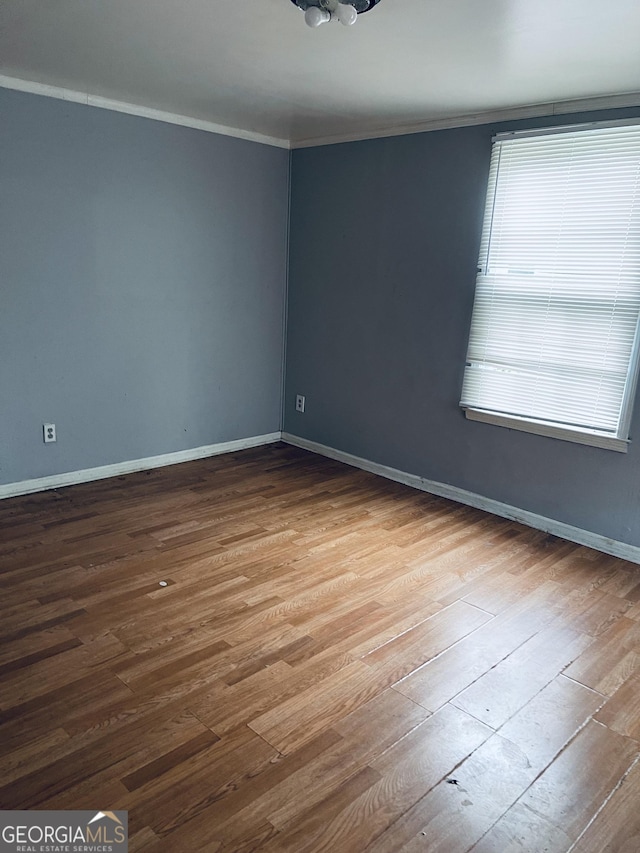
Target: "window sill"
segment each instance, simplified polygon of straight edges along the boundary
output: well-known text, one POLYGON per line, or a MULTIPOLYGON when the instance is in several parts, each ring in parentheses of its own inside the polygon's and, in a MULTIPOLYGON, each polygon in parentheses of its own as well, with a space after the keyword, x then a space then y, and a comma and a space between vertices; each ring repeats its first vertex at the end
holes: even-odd
POLYGON ((530 420, 472 408, 464 408, 467 419, 501 426, 539 435, 626 453, 630 441, 616 437, 576 428, 565 428, 541 421, 530 420))

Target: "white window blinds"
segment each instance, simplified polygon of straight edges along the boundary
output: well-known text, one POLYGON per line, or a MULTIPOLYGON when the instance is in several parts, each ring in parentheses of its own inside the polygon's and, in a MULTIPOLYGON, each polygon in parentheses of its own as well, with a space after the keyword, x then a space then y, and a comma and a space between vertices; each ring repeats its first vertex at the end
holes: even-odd
POLYGON ((461 404, 472 418, 489 412, 509 418, 535 422, 578 433, 584 433, 626 439, 636 375, 640 302, 640 124, 596 126, 499 137, 494 141, 474 307, 461 404))

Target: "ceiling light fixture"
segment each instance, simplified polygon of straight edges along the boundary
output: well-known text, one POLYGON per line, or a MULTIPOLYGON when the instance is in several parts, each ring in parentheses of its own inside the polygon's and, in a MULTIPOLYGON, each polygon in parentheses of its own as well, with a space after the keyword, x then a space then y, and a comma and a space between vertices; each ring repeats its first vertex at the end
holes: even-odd
POLYGON ((308 26, 315 28, 330 21, 338 21, 346 26, 351 26, 356 22, 358 15, 371 9, 381 1, 379 0, 290 0, 305 13, 305 20, 308 26))

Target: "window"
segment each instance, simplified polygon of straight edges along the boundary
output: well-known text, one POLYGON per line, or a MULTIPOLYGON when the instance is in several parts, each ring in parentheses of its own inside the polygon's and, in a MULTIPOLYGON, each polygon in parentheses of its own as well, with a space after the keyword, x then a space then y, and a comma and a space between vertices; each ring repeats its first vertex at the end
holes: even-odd
POLYGON ((640 312, 640 124, 609 123, 525 133, 502 134, 494 138, 475 298, 461 403, 469 418, 612 449, 626 451, 639 356, 638 323, 640 312))

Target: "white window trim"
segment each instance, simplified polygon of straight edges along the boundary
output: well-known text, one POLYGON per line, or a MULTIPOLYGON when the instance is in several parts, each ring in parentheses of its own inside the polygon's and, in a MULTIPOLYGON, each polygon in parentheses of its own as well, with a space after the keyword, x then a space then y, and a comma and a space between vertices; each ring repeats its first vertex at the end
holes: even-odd
POLYGON ((511 139, 524 138, 530 138, 548 135, 557 135, 563 133, 572 133, 583 130, 597 129, 619 127, 627 127, 640 125, 640 118, 630 118, 608 121, 586 122, 577 124, 553 126, 543 128, 517 131, 507 131, 495 134, 492 138, 492 142, 511 139))
MULTIPOLYGON (((631 422, 640 371, 640 318, 639 318, 632 352, 629 364, 629 372, 621 409, 621 419, 617 435, 610 434, 585 428, 567 426, 545 421, 466 406, 462 407, 467 419, 543 436, 614 451, 626 453, 631 442, 630 434, 631 422)), ((550 135, 598 128, 640 125, 640 119, 631 118, 605 122, 595 122, 499 133, 492 138, 492 145, 497 141, 520 138, 550 135)))
POLYGON ((464 409, 467 419, 496 425, 529 433, 620 452, 627 453, 630 440, 604 434, 584 429, 563 427, 549 422, 504 415, 499 413, 468 407, 464 409))

